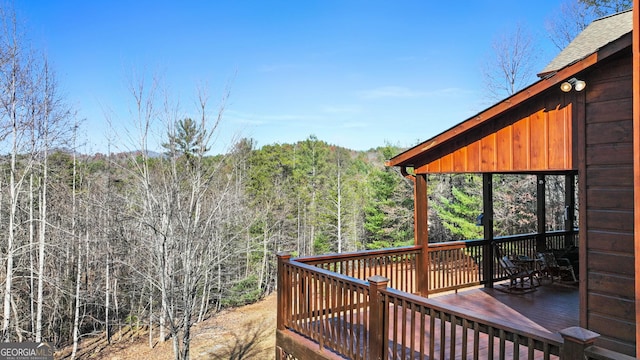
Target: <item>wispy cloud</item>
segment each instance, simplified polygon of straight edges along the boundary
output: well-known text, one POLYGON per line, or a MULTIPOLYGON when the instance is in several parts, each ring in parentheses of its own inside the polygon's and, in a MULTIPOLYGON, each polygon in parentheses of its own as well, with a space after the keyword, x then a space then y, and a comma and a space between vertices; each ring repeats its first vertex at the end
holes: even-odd
POLYGON ((346 122, 341 125, 341 128, 348 129, 366 128, 369 127, 370 124, 369 124, 365 122, 346 122))
POLYGON ((357 114, 362 112, 362 107, 358 105, 347 105, 345 106, 324 106, 322 110, 324 113, 335 114, 357 114))
POLYGON ((316 121, 321 119, 321 116, 307 115, 285 114, 268 114, 246 113, 235 111, 227 111, 227 118, 232 121, 242 124, 255 125, 263 125, 275 123, 283 123, 299 121, 316 121))
POLYGON ((284 64, 265 64, 258 66, 258 71, 261 72, 268 73, 284 71, 295 69, 299 69, 305 66, 301 64, 286 63, 282 63, 284 64))
POLYGON ((397 86, 385 86, 383 87, 379 87, 372 89, 360 91, 359 96, 364 99, 398 98, 422 98, 446 95, 458 92, 461 89, 451 88, 439 89, 430 91, 416 90, 405 87, 397 86))

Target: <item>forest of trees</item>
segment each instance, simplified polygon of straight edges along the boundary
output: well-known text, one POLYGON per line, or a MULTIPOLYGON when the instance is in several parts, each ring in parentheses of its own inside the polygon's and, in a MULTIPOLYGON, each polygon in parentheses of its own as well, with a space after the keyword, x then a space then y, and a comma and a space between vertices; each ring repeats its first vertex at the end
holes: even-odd
MULTIPOLYGON (((402 150, 389 145, 367 151, 354 151, 329 144, 313 136, 293 144, 272 144, 257 148, 253 139, 239 139, 229 151, 214 156, 210 150, 224 115, 226 95, 212 117, 206 94, 199 93, 195 109, 182 110, 159 95, 156 83, 135 82, 130 86, 132 125, 138 132, 130 151, 101 154, 82 153, 73 110, 59 93, 56 81, 45 56, 32 50, 19 29, 14 15, 3 12, 0 41, 0 220, 1 341, 49 341, 57 347, 74 344, 74 353, 81 338, 98 334, 108 337, 121 326, 137 324, 150 326, 153 338, 172 341, 177 359, 189 359, 190 326, 225 307, 248 304, 275 290, 276 252, 289 251, 296 256, 400 246, 413 243, 413 184, 396 169, 384 167, 384 161, 402 150), (151 129, 162 129, 162 153, 153 153, 149 145, 151 129)), ((481 179, 476 175, 429 175, 430 242, 479 238, 482 230, 474 224, 481 211, 481 179)), ((494 178, 496 236, 535 232, 535 176, 504 176, 494 178)), ((562 229, 564 178, 549 177, 547 184, 548 230, 562 229)))
MULTIPOLYGON (((156 339, 173 339, 176 351, 188 356, 189 326, 224 307, 248 304, 275 290, 276 252, 289 251, 298 256, 406 245, 413 243, 413 185, 396 170, 383 167, 384 159, 400 150, 389 146, 363 153, 330 145, 312 136, 295 144, 273 144, 255 150, 251 139, 242 139, 229 154, 208 156, 202 139, 207 135, 192 119, 179 119, 172 135, 167 134, 166 153, 153 157, 141 152, 91 156, 53 149, 45 158, 42 152, 20 156, 15 165, 19 179, 11 181, 11 159, 6 157, 2 181, 4 195, 14 183, 16 199, 7 198, 2 204, 3 231, 14 234, 11 246, 3 246, 4 266, 11 258, 13 266, 0 269, 0 275, 12 282, 2 293, 9 298, 3 332, 6 341, 42 339, 60 345, 72 344, 83 336, 99 334, 107 336, 126 324, 153 325, 156 339)), ((481 211, 481 179, 475 175, 431 176, 431 189, 431 242, 481 237, 481 227, 475 226, 475 218, 481 211)), ((503 234, 535 232, 535 176, 506 177, 496 181, 496 217, 503 234)), ((563 209, 563 188, 549 193, 548 203, 563 209)), ((548 214, 559 218, 556 229, 562 229, 562 214, 548 214)))

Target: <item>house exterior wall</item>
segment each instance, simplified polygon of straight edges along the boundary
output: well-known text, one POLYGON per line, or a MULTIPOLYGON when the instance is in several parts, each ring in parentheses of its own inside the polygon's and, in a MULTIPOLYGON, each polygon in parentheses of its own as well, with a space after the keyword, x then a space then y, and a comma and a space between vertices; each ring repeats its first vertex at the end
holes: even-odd
POLYGON ((634 356, 636 338, 634 232, 633 122, 632 59, 630 51, 623 51, 621 55, 600 63, 579 76, 587 81, 587 87, 574 112, 578 125, 580 208, 580 231, 581 259, 581 279, 585 279, 581 285, 581 325, 602 335, 598 341, 599 345, 634 356))

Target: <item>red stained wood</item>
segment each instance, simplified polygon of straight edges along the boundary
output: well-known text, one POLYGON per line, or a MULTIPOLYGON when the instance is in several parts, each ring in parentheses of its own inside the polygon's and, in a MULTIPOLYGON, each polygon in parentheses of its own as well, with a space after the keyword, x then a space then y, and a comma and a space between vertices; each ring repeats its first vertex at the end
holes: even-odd
POLYGON ((525 169, 529 167, 530 155, 530 140, 529 121, 528 117, 516 122, 513 126, 513 164, 514 169, 525 169))
POLYGON ((453 153, 453 171, 456 172, 467 172, 469 167, 468 162, 467 152, 467 147, 464 147, 457 150, 453 153))
POLYGON ((530 142, 530 166, 531 170, 542 170, 547 169, 548 161, 547 157, 548 153, 548 137, 547 118, 545 113, 538 112, 530 116, 530 131, 531 135, 530 142))
POLYGON ((441 158, 440 163, 441 171, 444 172, 448 172, 446 173, 452 172, 453 168, 453 154, 451 153, 446 155, 441 158))
POLYGON ((454 172, 458 173, 471 172, 511 172, 537 170, 568 170, 573 169, 573 137, 571 119, 569 112, 570 107, 557 107, 550 110, 539 110, 511 124, 506 125, 493 132, 488 133, 477 140, 471 141, 446 154, 439 157, 425 166, 418 168, 418 172, 439 173, 454 172))
POLYGON ((481 164, 480 147, 480 143, 477 141, 467 146, 467 171, 472 172, 479 172, 481 164))
POLYGON ((443 295, 430 299, 439 303, 458 306, 464 309, 468 309, 470 313, 498 320, 507 320, 517 326, 529 327, 544 331, 555 332, 569 327, 578 325, 578 288, 559 285, 540 286, 533 292, 517 295, 505 293, 497 289, 503 285, 498 284, 494 289, 485 288, 460 292, 456 294, 443 295))
POLYGON ((490 172, 496 168, 496 136, 494 132, 481 140, 480 144, 481 150, 481 171, 486 172, 490 172))
MULTIPOLYGON (((635 189, 640 189, 640 1, 633 1, 633 25, 632 56, 632 67, 633 79, 632 83, 633 95, 633 138, 635 139, 633 147, 634 185, 635 189)), ((640 210, 640 191, 634 192, 634 221, 636 225, 634 232, 635 243, 640 243, 640 210)), ((637 317, 640 312, 640 276, 635 276, 635 291, 636 309, 635 313, 636 317, 636 325, 638 321, 637 317)), ((634 339, 636 347, 635 351, 636 357, 640 358, 640 329, 635 328, 635 339, 634 339)), ((640 246, 635 246, 635 266, 636 274, 640 274, 640 246)))
POLYGON ((500 169, 513 169, 513 137, 512 126, 507 126, 497 131, 496 136, 497 148, 496 154, 497 162, 496 166, 500 169))
POLYGON ((548 133, 548 167, 552 169, 561 169, 566 168, 570 165, 571 153, 571 123, 569 118, 564 110, 560 110, 558 111, 552 111, 548 112, 548 124, 549 128, 548 133))

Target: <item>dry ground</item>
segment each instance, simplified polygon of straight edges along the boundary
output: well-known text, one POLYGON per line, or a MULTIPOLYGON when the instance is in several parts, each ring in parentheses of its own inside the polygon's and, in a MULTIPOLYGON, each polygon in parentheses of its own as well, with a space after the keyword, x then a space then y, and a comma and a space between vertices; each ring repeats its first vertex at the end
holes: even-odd
MULTIPOLYGON (((190 359, 230 359, 234 360, 247 359, 275 359, 276 297, 274 293, 257 303, 234 309, 226 310, 194 326, 192 330, 192 338, 190 350, 190 359)), ((144 328, 139 330, 125 329, 120 333, 113 336, 111 345, 107 345, 103 337, 82 340, 77 359, 120 360, 132 360, 149 359, 168 360, 173 359, 172 343, 171 339, 163 343, 156 342, 153 348, 149 347, 148 330, 144 328)), ((71 348, 66 348, 55 354, 55 359, 70 359, 71 348)))

